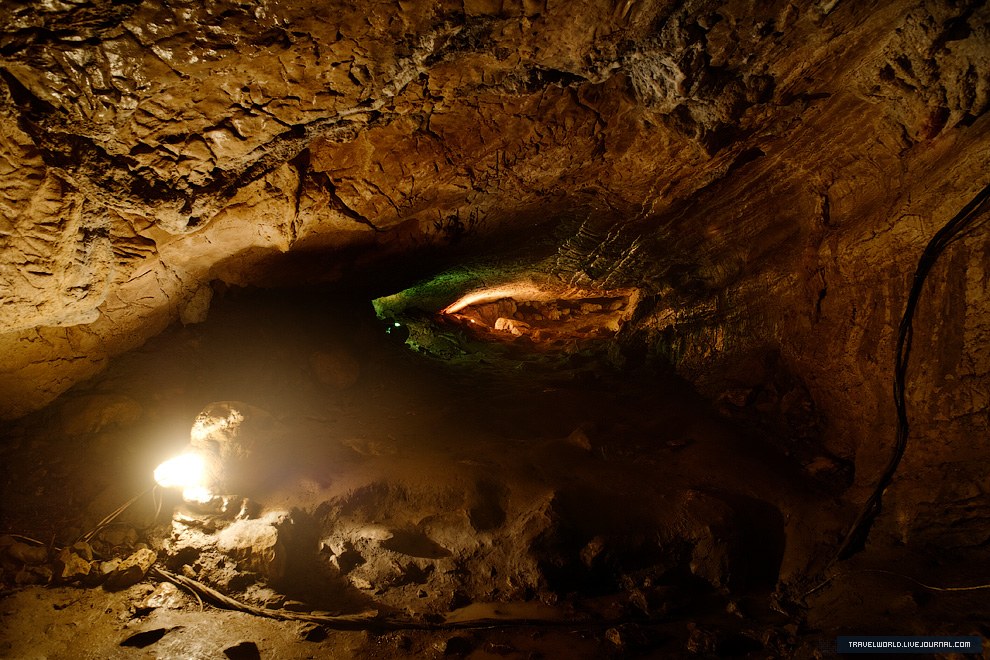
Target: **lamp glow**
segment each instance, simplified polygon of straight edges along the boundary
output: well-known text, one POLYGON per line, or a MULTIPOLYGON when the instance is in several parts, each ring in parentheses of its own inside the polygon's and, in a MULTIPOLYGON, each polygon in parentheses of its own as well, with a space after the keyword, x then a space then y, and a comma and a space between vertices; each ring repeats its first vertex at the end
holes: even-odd
POLYGON ((190 502, 207 503, 213 498, 213 494, 207 486, 208 480, 208 472, 205 458, 201 454, 189 452, 165 461, 154 470, 154 478, 158 485, 164 488, 177 488, 182 489, 183 499, 190 502))

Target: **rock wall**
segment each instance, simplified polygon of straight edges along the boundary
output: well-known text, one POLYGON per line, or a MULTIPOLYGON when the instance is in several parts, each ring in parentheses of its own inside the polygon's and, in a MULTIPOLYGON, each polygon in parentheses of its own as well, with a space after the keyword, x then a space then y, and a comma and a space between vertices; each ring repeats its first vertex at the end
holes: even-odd
MULTIPOLYGON (((0 230, 0 414, 9 418, 37 408, 174 321, 195 322, 207 313, 212 283, 275 285, 404 277, 402 256, 425 254, 453 259, 497 238, 543 244, 555 256, 533 264, 569 284, 603 288, 638 287, 648 295, 628 336, 670 359, 730 414, 761 420, 760 432, 791 436, 797 456, 825 453, 854 464, 859 498, 884 461, 893 437, 890 392, 893 335, 917 256, 934 231, 986 184, 990 154, 990 10, 976 1, 753 3, 733 0, 374 2, 261 2, 33 3, 13 0, 0 7, 0 230)), ((970 460, 986 456, 987 323, 986 235, 976 231, 953 246, 932 277, 920 312, 910 393, 916 435, 899 478, 910 485, 891 495, 905 524, 887 530, 907 539, 949 501, 968 519, 984 516, 978 500, 990 487, 970 460), (935 478, 944 492, 928 503, 935 478)))

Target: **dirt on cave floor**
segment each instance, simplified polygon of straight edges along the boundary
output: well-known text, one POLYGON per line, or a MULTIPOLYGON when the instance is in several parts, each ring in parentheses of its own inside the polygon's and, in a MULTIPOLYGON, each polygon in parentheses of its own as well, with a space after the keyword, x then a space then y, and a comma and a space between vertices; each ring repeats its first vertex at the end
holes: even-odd
POLYGON ((184 449, 194 417, 211 402, 228 401, 266 422, 251 440, 250 479, 240 484, 231 513, 193 510, 166 492, 156 518, 154 497, 147 493, 91 542, 96 560, 127 556, 144 543, 157 553, 157 564, 264 610, 367 616, 368 630, 343 630, 303 621, 282 621, 216 608, 167 583, 150 579, 112 591, 91 578, 60 582, 50 569, 4 555, 0 626, 0 658, 483 657, 731 656, 746 657, 820 657, 837 634, 988 634, 988 614, 979 592, 934 593, 874 567, 946 581, 973 581, 967 566, 874 546, 840 570, 824 570, 848 514, 831 486, 752 435, 721 420, 681 380, 644 369, 607 369, 591 347, 572 353, 470 355, 467 366, 417 355, 389 338, 369 310, 308 294, 233 292, 217 302, 206 324, 172 328, 41 411, 8 426, 3 435, 0 531, 35 538, 55 548, 70 544, 127 499, 150 488, 155 465, 184 449), (444 627, 478 618, 503 620, 477 628, 444 627), (825 573, 837 576, 805 598, 825 573), (249 515, 235 516, 244 497, 249 515))

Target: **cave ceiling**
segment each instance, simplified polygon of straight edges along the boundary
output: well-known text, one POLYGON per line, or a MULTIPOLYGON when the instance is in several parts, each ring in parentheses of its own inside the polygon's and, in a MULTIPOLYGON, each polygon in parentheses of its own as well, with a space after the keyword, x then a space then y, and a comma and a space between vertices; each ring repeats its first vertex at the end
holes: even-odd
MULTIPOLYGON (((602 1, 324 2, 5 1, 0 8, 0 287, 0 414, 11 418, 37 408, 176 321, 202 321, 216 284, 266 287, 337 283, 372 297, 390 294, 452 267, 476 268, 487 284, 520 277, 586 292, 633 291, 640 307, 622 318, 651 352, 662 353, 705 392, 713 373, 738 372, 779 386, 774 411, 787 420, 795 414, 788 392, 799 391, 808 417, 845 417, 827 428, 831 451, 873 466, 883 452, 858 447, 885 423, 889 368, 873 354, 888 347, 916 256, 934 230, 986 184, 990 153, 987 107, 990 102, 990 10, 981 2, 602 1)), ((986 240, 964 239, 955 274, 943 273, 925 326, 951 341, 952 401, 968 402, 946 418, 969 420, 949 434, 969 434, 987 375, 986 240), (951 329, 939 320, 936 307, 955 304, 959 313, 951 329)), ((740 394, 722 390, 728 401, 752 396, 754 384, 741 377, 740 394)))

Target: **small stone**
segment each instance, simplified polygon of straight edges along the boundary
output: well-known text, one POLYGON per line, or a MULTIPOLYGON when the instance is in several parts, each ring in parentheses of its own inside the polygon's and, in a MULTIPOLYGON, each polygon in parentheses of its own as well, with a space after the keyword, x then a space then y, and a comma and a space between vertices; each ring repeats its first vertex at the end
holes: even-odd
POLYGON ((621 647, 623 643, 620 631, 616 628, 613 627, 606 630, 605 636, 608 641, 617 647, 621 647))
POLYGON ((373 588, 372 583, 368 580, 364 578, 358 577, 352 577, 350 580, 351 583, 355 588, 363 590, 369 590, 373 588))
POLYGON ((48 553, 47 548, 40 546, 34 546, 21 542, 15 542, 7 547, 6 551, 9 557, 26 564, 41 564, 48 561, 48 553))
POLYGON ((59 554, 55 563, 55 574, 59 580, 68 582, 82 579, 88 575, 91 569, 90 561, 73 552, 71 548, 64 548, 59 554))
POLYGON ((145 576, 157 559, 157 555, 153 550, 143 549, 135 552, 126 559, 122 561, 115 571, 108 575, 105 586, 109 590, 120 590, 131 586, 141 581, 145 576))
POLYGON ((195 570, 192 566, 188 564, 184 564, 182 567, 182 574, 186 577, 193 579, 197 579, 197 574, 195 570))
POLYGON ((101 562, 100 565, 100 570, 101 574, 105 577, 116 571, 120 564, 122 560, 115 558, 110 560, 101 562))

